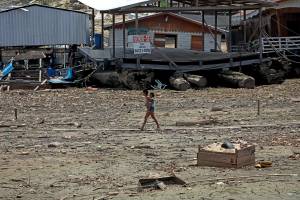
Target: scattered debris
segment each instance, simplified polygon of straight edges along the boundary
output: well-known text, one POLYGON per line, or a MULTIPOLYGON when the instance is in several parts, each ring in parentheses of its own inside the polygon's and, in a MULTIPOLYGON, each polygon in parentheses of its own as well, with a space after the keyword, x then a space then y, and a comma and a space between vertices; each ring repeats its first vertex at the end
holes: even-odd
POLYGON ((293 154, 288 157, 288 159, 293 160, 299 160, 300 158, 300 152, 293 152, 293 154))
POLYGON ((55 148, 61 145, 61 143, 57 142, 51 142, 53 143, 49 143, 48 146, 50 148, 55 148))
POLYGON ((26 151, 19 153, 19 155, 29 155, 29 152, 24 152, 26 151))
POLYGON ((142 179, 139 180, 139 184, 138 191, 142 191, 145 189, 158 189, 165 190, 167 187, 167 185, 186 185, 186 182, 185 182, 179 178, 175 176, 170 176, 168 177, 158 177, 142 179))
POLYGON ((272 167, 272 162, 270 161, 261 161, 257 162, 258 163, 254 166, 257 168, 265 168, 272 167))

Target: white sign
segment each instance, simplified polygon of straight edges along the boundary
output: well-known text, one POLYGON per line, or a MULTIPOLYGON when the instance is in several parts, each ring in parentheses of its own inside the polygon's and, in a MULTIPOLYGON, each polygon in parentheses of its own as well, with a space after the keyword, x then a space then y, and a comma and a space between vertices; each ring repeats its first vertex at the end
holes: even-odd
POLYGON ((148 41, 147 43, 133 43, 134 53, 135 54, 151 54, 151 45, 148 41))
POLYGON ((128 36, 128 42, 133 42, 134 54, 151 54, 151 45, 150 40, 151 40, 149 35, 132 35, 128 36))

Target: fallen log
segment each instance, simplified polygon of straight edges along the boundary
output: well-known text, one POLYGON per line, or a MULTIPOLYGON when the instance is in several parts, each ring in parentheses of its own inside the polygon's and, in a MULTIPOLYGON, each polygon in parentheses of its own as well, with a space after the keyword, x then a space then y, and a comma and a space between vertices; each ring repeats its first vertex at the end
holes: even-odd
POLYGON ((245 74, 238 72, 230 71, 226 71, 218 74, 218 76, 221 80, 222 81, 227 84, 234 87, 240 88, 244 88, 253 89, 255 86, 255 80, 253 77, 245 75, 245 74))
POLYGON ((145 89, 149 87, 153 81, 154 77, 154 73, 150 72, 138 71, 123 71, 120 75, 120 82, 126 87, 133 90, 138 90, 145 89))
POLYGON ((190 84, 197 87, 198 88, 202 88, 206 86, 207 84, 207 80, 206 78, 202 76, 196 75, 185 74, 184 77, 190 84))
POLYGON ((191 86, 189 82, 182 77, 172 77, 172 75, 169 79, 170 85, 177 90, 181 91, 185 91, 191 88, 191 86))
POLYGON ((105 86, 116 88, 114 87, 122 87, 122 84, 120 80, 120 74, 119 76, 118 72, 113 71, 111 72, 104 72, 94 73, 92 76, 92 78, 96 80, 100 85, 105 86))

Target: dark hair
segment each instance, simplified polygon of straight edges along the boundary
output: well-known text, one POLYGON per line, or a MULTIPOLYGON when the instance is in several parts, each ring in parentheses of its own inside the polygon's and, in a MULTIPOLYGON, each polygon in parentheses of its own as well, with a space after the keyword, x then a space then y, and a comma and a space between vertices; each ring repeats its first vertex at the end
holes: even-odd
POLYGON ((150 95, 150 97, 154 97, 155 96, 153 92, 151 92, 150 95))
POLYGON ((149 93, 147 89, 144 89, 143 92, 143 94, 148 95, 148 93, 149 93))

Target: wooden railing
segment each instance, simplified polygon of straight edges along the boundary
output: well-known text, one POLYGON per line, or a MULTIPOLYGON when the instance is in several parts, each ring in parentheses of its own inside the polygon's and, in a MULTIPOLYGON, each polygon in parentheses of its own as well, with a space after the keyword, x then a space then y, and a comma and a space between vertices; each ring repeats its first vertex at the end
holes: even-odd
POLYGON ((279 51, 296 50, 300 50, 300 36, 296 36, 294 37, 266 37, 262 39, 263 47, 263 52, 273 52, 274 50, 279 51))

